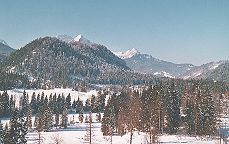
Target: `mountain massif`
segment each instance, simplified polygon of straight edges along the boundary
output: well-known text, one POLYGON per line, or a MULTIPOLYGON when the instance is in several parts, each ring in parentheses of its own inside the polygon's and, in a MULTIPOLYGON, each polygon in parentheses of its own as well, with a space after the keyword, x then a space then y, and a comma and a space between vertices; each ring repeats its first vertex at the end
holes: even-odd
POLYGON ((200 66, 196 66, 192 64, 177 64, 155 58, 153 56, 146 54, 141 54, 138 50, 134 48, 125 52, 112 52, 115 54, 119 57, 125 61, 128 67, 136 72, 142 73, 151 74, 161 77, 177 78, 186 79, 200 79, 200 78, 216 80, 222 81, 229 82, 229 78, 228 77, 229 73, 228 64, 229 64, 228 60, 223 61, 211 62, 200 66))
MULTIPOLYGON (((180 78, 184 79, 201 78, 229 82, 229 62, 225 61, 213 62, 199 66, 195 66, 191 64, 177 64, 157 59, 150 55, 141 53, 135 49, 128 50, 127 52, 112 52, 105 46, 92 42, 81 35, 74 37, 64 35, 60 35, 56 37, 45 37, 36 39, 16 51, 8 46, 5 42, 0 43, 1 49, 0 54, 5 56, 1 65, 1 72, 5 75, 10 74, 20 78, 17 80, 22 83, 23 80, 27 84, 19 84, 22 86, 32 88, 43 88, 66 87, 74 87, 80 84, 119 84, 123 85, 128 84, 141 84, 151 82, 157 79, 157 77, 180 78)), ((1 83, 7 82, 11 82, 13 80, 5 80, 1 83)), ((17 85, 15 82, 8 87, 17 85)))
POLYGON ((131 49, 126 52, 122 53, 116 53, 117 55, 118 56, 124 60, 131 69, 137 72, 152 74, 154 75, 161 76, 171 77, 172 78, 177 77, 194 67, 194 65, 190 64, 174 64, 174 63, 161 60, 158 59, 153 57, 150 55, 146 54, 142 54, 135 49, 131 49))
POLYGON ((67 42, 53 37, 47 37, 41 38, 34 40, 25 46, 16 51, 9 56, 2 65, 2 69, 10 73, 18 74, 27 76, 30 82, 30 87, 39 88, 46 88, 59 87, 74 86, 81 82, 88 83, 111 84, 129 84, 144 83, 145 79, 150 79, 150 76, 142 74, 133 73, 123 60, 118 57, 105 47, 105 46, 93 43, 79 35, 72 40, 67 42))

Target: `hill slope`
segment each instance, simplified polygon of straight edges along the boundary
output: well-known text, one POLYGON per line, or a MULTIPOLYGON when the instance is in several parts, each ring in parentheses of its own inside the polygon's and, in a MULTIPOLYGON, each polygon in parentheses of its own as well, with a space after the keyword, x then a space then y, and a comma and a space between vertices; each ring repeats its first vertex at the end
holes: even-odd
POLYGON ((229 82, 229 62, 228 60, 226 61, 222 61, 212 62, 195 67, 187 72, 180 76, 180 78, 187 79, 195 78, 196 79, 202 78, 207 79, 211 79, 219 81, 229 82))
POLYGON ((112 83, 111 79, 116 75, 121 74, 121 75, 129 71, 129 69, 124 61, 117 57, 104 46, 96 44, 90 46, 83 43, 74 41, 68 44, 56 38, 46 37, 37 39, 31 42, 24 47, 11 54, 3 64, 4 69, 9 72, 22 74, 28 76, 34 87, 51 87, 74 86, 77 81, 81 81, 97 83, 99 82, 104 83, 112 83))
POLYGON ((13 52, 16 50, 14 49, 9 46, 8 45, 4 40, 0 40, 0 62, 1 62, 8 56, 13 52))
POLYGON ((124 60, 128 66, 129 67, 133 70, 142 73, 153 74, 158 76, 167 77, 177 77, 182 74, 191 69, 191 68, 195 66, 191 64, 176 64, 169 62, 161 60, 155 58, 150 55, 146 54, 142 54, 135 49, 131 49, 133 50, 129 50, 126 52, 114 52, 114 54, 115 54, 124 60))

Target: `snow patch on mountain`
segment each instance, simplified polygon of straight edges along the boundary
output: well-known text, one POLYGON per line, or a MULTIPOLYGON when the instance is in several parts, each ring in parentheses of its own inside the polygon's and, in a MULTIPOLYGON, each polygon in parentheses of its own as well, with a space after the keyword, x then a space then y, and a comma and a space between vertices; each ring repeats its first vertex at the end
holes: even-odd
POLYGON ((75 42, 79 42, 83 44, 85 44, 91 46, 93 43, 89 40, 84 37, 80 34, 79 35, 75 37, 72 41, 75 42))
POLYGON ((76 42, 80 42, 78 43, 85 44, 91 46, 93 43, 89 40, 82 36, 84 35, 80 34, 78 35, 75 37, 74 37, 67 35, 59 35, 55 37, 58 38, 58 39, 63 41, 67 43, 76 42))
POLYGON ((113 52, 115 55, 122 59, 127 59, 132 57, 137 54, 141 54, 140 53, 137 49, 133 48, 134 49, 128 50, 125 52, 113 52))
POLYGON ((217 67, 223 63, 223 61, 218 61, 220 62, 213 62, 209 67, 209 69, 213 70, 217 68, 217 67))
POLYGON ((212 62, 205 64, 204 64, 200 66, 195 67, 195 68, 188 71, 182 76, 180 77, 184 79, 197 78, 206 77, 207 75, 213 71, 222 64, 226 62, 224 61, 218 61, 216 62, 212 62))
POLYGON ((56 36, 56 38, 65 42, 68 43, 74 39, 72 36, 67 35, 63 34, 65 35, 60 35, 56 36))
POLYGON ((173 75, 164 71, 160 71, 162 72, 155 72, 153 75, 162 77, 175 78, 173 75))
POLYGON ((7 41, 5 41, 1 39, 0 38, 0 43, 4 44, 5 45, 10 46, 5 42, 7 41))

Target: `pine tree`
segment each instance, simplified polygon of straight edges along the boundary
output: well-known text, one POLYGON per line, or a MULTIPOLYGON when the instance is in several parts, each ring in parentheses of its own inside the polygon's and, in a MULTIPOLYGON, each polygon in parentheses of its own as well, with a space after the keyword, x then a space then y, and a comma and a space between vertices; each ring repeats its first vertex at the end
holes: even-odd
POLYGON ((77 104, 76 103, 75 98, 74 100, 71 107, 73 108, 71 109, 75 109, 75 112, 77 112, 76 107, 77 104))
POLYGON ((12 116, 15 109, 15 101, 13 97, 13 95, 11 95, 9 105, 9 112, 10 114, 8 115, 12 116))
POLYGON ((7 92, 8 91, 4 91, 2 94, 1 96, 0 94, 0 117, 5 117, 9 116, 10 112, 9 101, 9 96, 7 92))
POLYGON ((90 103, 90 107, 89 112, 91 109, 91 112, 96 112, 96 110, 95 103, 96 99, 94 95, 92 95, 90 103))
POLYGON ((57 114, 59 113, 55 114, 55 125, 56 127, 59 126, 59 114, 57 114))
POLYGON ((43 116, 44 126, 44 131, 48 131, 52 128, 53 124, 53 116, 51 111, 49 107, 46 106, 42 114, 43 114, 42 118, 43 116))
POLYGON ((32 111, 33 114, 36 114, 37 112, 38 107, 37 109, 38 106, 37 105, 37 101, 35 92, 33 92, 30 104, 32 111))
POLYGON ((65 128, 67 128, 68 117, 67 116, 68 112, 66 107, 62 113, 62 118, 61 116, 62 120, 61 126, 65 128))
POLYGON ((26 143, 27 141, 25 137, 25 136, 27 133, 28 129, 27 129, 25 121, 23 117, 20 117, 19 112, 16 108, 14 112, 14 113, 11 119, 10 118, 10 123, 9 136, 11 139, 9 143, 26 143))
POLYGON ((3 144, 14 144, 12 141, 12 137, 11 139, 8 126, 8 123, 6 123, 5 126, 3 134, 4 134, 3 139, 3 144))
POLYGON ((24 89, 23 96, 21 97, 20 108, 20 113, 22 117, 26 116, 27 112, 28 112, 29 102, 28 96, 25 91, 24 89))
POLYGON ((89 100, 88 98, 85 102, 84 112, 85 110, 85 112, 89 112, 91 108, 90 98, 89 100))
POLYGON ((180 109, 179 98, 179 94, 177 90, 176 89, 174 80, 172 80, 170 84, 167 92, 168 100, 167 110, 168 114, 168 131, 171 135, 172 134, 176 133, 179 127, 180 123, 180 109))
POLYGON ((71 97, 70 92, 66 98, 66 105, 67 109, 70 109, 71 107, 71 97))
POLYGON ((102 119, 101 130, 104 136, 111 135, 113 135, 113 133, 115 125, 115 107, 113 102, 115 102, 116 94, 113 94, 108 100, 107 105, 105 107, 104 115, 102 119))
POLYGON ((30 105, 29 104, 28 111, 26 119, 26 126, 31 129, 32 127, 32 109, 30 105))
POLYGON ((4 133, 3 126, 1 122, 1 119, 0 121, 0 144, 3 144, 4 137, 4 133))

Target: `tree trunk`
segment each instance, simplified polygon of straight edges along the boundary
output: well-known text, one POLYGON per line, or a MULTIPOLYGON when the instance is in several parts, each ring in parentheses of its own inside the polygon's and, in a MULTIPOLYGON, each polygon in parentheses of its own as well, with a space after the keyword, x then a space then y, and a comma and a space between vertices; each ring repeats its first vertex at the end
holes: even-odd
POLYGON ((132 144, 133 132, 133 128, 131 126, 130 137, 130 144, 132 144))

